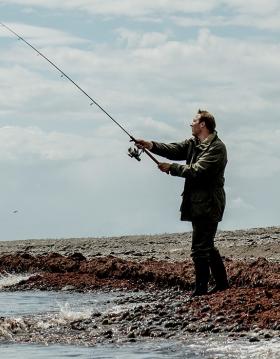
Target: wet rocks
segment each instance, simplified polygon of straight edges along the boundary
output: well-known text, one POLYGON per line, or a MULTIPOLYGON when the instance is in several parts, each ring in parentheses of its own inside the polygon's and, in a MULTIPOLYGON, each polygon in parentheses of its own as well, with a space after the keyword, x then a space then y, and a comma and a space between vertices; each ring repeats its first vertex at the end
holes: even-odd
POLYGON ((89 344, 106 341, 132 341, 144 338, 181 338, 188 333, 227 333, 231 335, 242 335, 249 331, 254 333, 247 340, 267 339, 279 335, 280 323, 280 264, 261 258, 248 261, 238 261, 227 259, 225 262, 231 286, 228 290, 214 294, 190 299, 190 293, 194 279, 192 261, 175 262, 151 260, 133 261, 111 256, 96 258, 86 258, 80 253, 76 252, 67 256, 55 253, 36 256, 25 253, 12 254, 0 256, 0 272, 35 273, 29 278, 7 289, 10 290, 28 290, 32 289, 73 291, 116 290, 126 293, 132 293, 116 300, 116 304, 120 309, 106 313, 94 312, 88 319, 41 327, 31 318, 25 318, 21 324, 8 324, 8 318, 0 319, 0 341, 1 339, 1 328, 6 328, 5 336, 12 335, 16 329, 16 337, 22 340, 42 342, 47 338, 48 342, 53 342, 61 335, 64 341, 72 343, 82 341, 89 344), (24 334, 22 328, 28 328, 24 334))
MULTIPOLYGON (((267 340, 279 336, 279 332, 275 331, 269 324, 260 317, 247 314, 247 306, 252 299, 247 298, 243 309, 237 316, 235 312, 236 303, 233 298, 232 303, 226 298, 228 308, 224 308, 223 303, 228 294, 219 293, 219 297, 209 296, 190 301, 186 300, 187 292, 171 289, 155 289, 151 291, 139 292, 138 291, 124 292, 123 298, 116 299, 110 309, 104 312, 97 311, 92 313, 88 318, 75 320, 64 318, 63 320, 56 315, 49 317, 34 318, 33 316, 21 318, 20 322, 10 323, 11 319, 5 318, 0 318, 0 329, 5 324, 7 341, 8 335, 15 341, 25 341, 55 343, 59 339, 60 343, 71 343, 93 345, 100 342, 117 343, 122 342, 144 340, 148 338, 173 338, 178 341, 185 336, 195 332, 201 335, 211 335, 215 333, 227 333, 233 337, 244 336, 250 341, 267 340), (262 324, 269 327, 261 328, 262 324)), ((244 295, 246 289, 234 289, 230 297, 244 295)), ((274 300, 280 298, 272 291, 274 300)), ((255 298, 260 294, 255 288, 255 298)), ((268 307, 264 308, 267 316, 268 307)), ((257 312, 259 315, 264 312, 257 312)))

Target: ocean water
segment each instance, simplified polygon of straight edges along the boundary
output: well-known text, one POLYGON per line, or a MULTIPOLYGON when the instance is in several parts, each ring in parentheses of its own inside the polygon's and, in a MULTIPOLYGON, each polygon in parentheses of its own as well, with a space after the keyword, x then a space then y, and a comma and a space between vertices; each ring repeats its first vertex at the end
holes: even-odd
MULTIPOLYGON (((187 358, 193 359, 198 358, 216 359, 220 358, 237 359, 276 359, 280 358, 280 347, 279 340, 274 339, 251 343, 245 339, 231 339, 226 336, 199 337, 198 335, 191 335, 181 342, 168 339, 149 339, 133 343, 117 344, 99 344, 91 347, 56 344, 55 345, 21 344, 15 342, 16 338, 12 336, 8 337, 5 332, 5 326, 0 322, 0 359, 34 359, 79 358, 109 359, 113 358, 134 359, 187 358)), ((53 292, 36 291, 22 292, 11 292, 1 291, 3 288, 22 280, 22 276, 5 275, 0 278, 0 319, 9 318, 20 322, 24 316, 30 316, 41 325, 48 325, 48 321, 56 320, 63 327, 67 321, 89 318, 94 311, 102 312, 124 310, 124 306, 118 306, 115 301, 126 296, 126 292, 99 292, 87 293, 53 292)))

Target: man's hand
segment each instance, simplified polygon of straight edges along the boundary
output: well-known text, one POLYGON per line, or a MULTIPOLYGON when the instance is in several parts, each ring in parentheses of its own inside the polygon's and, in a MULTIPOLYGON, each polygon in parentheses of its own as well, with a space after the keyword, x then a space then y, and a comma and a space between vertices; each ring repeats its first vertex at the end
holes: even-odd
POLYGON ((144 149, 151 150, 153 146, 153 143, 150 141, 146 141, 142 139, 136 139, 135 145, 140 149, 144 149))
POLYGON ((170 163, 160 163, 159 162, 158 167, 161 171, 166 173, 168 174, 170 173, 170 169, 171 165, 170 163))

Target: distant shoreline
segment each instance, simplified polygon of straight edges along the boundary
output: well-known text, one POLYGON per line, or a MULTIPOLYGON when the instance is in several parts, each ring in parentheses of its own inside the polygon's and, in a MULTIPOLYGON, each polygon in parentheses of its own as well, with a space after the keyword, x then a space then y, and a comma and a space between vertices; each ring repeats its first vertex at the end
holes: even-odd
MULTIPOLYGON (((0 241, 0 253, 5 254, 21 252, 25 252, 36 255, 51 253, 55 252, 64 255, 70 255, 75 252, 79 252, 88 258, 94 257, 111 255, 125 259, 141 260, 150 259, 172 261, 183 261, 190 257, 191 232, 177 233, 150 235, 131 235, 115 237, 85 238, 45 239, 39 239, 8 241, 0 241)), ((220 250, 223 256, 233 259, 251 259, 263 257, 270 261, 280 262, 280 226, 274 226, 241 230, 227 231, 218 231, 215 243, 220 250)))

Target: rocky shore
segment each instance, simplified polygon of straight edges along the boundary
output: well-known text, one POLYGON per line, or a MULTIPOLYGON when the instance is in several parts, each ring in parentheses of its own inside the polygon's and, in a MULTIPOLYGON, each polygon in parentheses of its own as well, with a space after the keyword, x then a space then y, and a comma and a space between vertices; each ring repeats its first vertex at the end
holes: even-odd
POLYGON ((93 239, 73 239, 6 242, 0 242, 0 273, 4 276, 8 273, 29 273, 28 278, 3 290, 53 290, 73 292, 104 291, 117 291, 125 293, 124 299, 118 299, 118 304, 123 304, 123 310, 107 312, 93 312, 89 318, 70 321, 65 325, 63 330, 56 324, 38 327, 38 322, 28 316, 18 323, 8 318, 0 318, 0 326, 3 338, 15 333, 18 341, 41 342, 56 342, 92 344, 100 342, 126 342, 140 340, 144 338, 167 338, 182 339, 193 332, 201 335, 224 334, 234 337, 246 336, 250 341, 280 337, 280 254, 279 250, 280 226, 243 231, 219 232, 216 243, 224 256, 231 288, 225 291, 191 299, 190 294, 193 287, 194 276, 192 263, 188 257, 190 246, 190 233, 93 239))
MULTIPOLYGON (((81 253, 86 257, 104 256, 113 255, 120 258, 137 260, 150 259, 173 261, 182 261, 190 257, 191 234, 189 231, 184 233, 180 233, 152 235, 142 235, 115 237, 87 238, 51 239, 11 241, 0 241, 0 253, 5 254, 21 252, 38 255, 56 252, 65 255, 70 255, 75 252, 81 253)), ((280 253, 279 249, 280 235, 280 227, 266 227, 232 231, 218 231, 215 241, 216 245, 225 257, 233 259, 252 259, 264 256, 267 260, 280 262, 280 253)))

